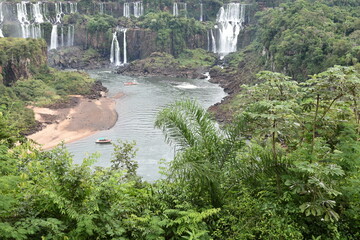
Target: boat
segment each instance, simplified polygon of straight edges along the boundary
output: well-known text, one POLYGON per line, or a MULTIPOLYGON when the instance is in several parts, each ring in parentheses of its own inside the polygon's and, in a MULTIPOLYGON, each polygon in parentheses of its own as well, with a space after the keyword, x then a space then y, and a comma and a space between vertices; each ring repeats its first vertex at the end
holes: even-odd
POLYGON ((135 81, 131 81, 133 82, 124 82, 124 85, 128 86, 131 85, 138 85, 139 83, 135 81))
POLYGON ((111 139, 104 138, 100 138, 96 140, 96 143, 104 144, 107 143, 111 143, 111 139))

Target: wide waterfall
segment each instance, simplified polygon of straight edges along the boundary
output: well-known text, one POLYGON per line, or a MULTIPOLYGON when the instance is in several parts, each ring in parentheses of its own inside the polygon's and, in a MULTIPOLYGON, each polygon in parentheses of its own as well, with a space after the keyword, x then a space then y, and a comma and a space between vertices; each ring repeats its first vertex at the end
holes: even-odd
POLYGON ((124 3, 123 12, 123 16, 127 18, 130 18, 130 10, 129 3, 124 3))
POLYGON ((237 39, 241 29, 242 29, 245 21, 245 7, 246 5, 238 3, 229 3, 221 7, 217 15, 217 22, 216 26, 217 32, 217 46, 213 47, 213 52, 217 53, 222 57, 228 54, 237 50, 237 39))
POLYGON ((112 44, 111 42, 110 58, 110 62, 116 66, 120 66, 121 65, 120 58, 120 50, 119 43, 117 39, 117 32, 114 32, 113 35, 112 44))
POLYGON ((58 36, 57 29, 58 25, 54 24, 52 26, 51 36, 51 40, 50 49, 57 49, 58 45, 58 36))
POLYGON ((29 25, 30 23, 28 19, 27 14, 26 2, 16 3, 17 9, 17 17, 21 27, 21 34, 22 38, 28 38, 30 35, 29 25))

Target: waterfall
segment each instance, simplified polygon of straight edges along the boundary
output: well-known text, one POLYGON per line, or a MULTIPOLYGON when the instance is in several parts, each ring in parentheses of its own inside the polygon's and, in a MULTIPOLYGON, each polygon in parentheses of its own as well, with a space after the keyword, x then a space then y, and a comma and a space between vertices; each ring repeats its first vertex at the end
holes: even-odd
POLYGON ((116 65, 114 66, 119 66, 121 65, 120 58, 120 50, 119 43, 117 39, 117 32, 114 32, 113 35, 113 37, 111 45, 110 58, 110 62, 114 64, 116 65))
POLYGON ((184 6, 185 18, 187 18, 187 3, 184 3, 184 6))
POLYGON ((0 37, 4 37, 1 27, 2 27, 3 19, 4 21, 3 6, 3 2, 0 2, 0 37))
POLYGON ((129 3, 124 3, 123 14, 124 17, 129 18, 130 18, 130 10, 129 3))
POLYGON ((207 31, 207 51, 210 51, 210 42, 209 31, 207 31))
POLYGON ((211 35, 212 45, 211 43, 212 47, 212 52, 216 53, 217 52, 216 45, 215 37, 214 36, 212 28, 210 31, 211 35))
POLYGON ((61 45, 63 48, 64 44, 64 35, 63 26, 61 26, 61 45))
POLYGON ((56 19, 56 23, 62 24, 61 23, 62 16, 64 15, 64 14, 62 10, 62 3, 60 2, 55 2, 55 7, 56 19))
POLYGON ((42 13, 41 12, 41 2, 37 2, 39 3, 32 4, 33 15, 35 23, 42 23, 44 22, 44 18, 42 13))
POLYGON ((99 3, 100 13, 100 14, 104 14, 104 4, 105 3, 101 2, 99 3))
POLYGON ((200 16, 199 21, 203 21, 203 3, 200 3, 200 16))
POLYGON ((55 24, 52 25, 51 38, 51 42, 50 49, 57 49, 58 42, 57 27, 59 27, 55 24))
POLYGON ((143 15, 143 3, 139 1, 137 2, 132 3, 134 4, 134 16, 137 18, 143 15))
POLYGON ((123 30, 122 28, 123 35, 124 33, 123 46, 124 56, 123 63, 126 64, 127 62, 127 46, 126 37, 126 33, 127 29, 125 27, 123 30))
POLYGON ((178 6, 177 2, 174 2, 173 5, 173 16, 178 16, 179 14, 178 6))
POLYGON ((67 46, 73 46, 74 44, 74 37, 75 27, 74 25, 70 25, 68 26, 67 41, 67 46))
MULTIPOLYGON (((238 3, 229 3, 221 7, 217 15, 217 19, 218 35, 218 49, 216 49, 220 56, 223 57, 228 54, 237 50, 237 39, 240 31, 243 27, 245 20, 245 5, 238 3)), ((213 52, 217 52, 213 48, 213 52)))
POLYGON ((26 2, 22 1, 21 3, 17 3, 16 5, 17 11, 17 17, 19 22, 20 22, 22 38, 28 38, 30 35, 29 25, 30 23, 27 16, 26 2))

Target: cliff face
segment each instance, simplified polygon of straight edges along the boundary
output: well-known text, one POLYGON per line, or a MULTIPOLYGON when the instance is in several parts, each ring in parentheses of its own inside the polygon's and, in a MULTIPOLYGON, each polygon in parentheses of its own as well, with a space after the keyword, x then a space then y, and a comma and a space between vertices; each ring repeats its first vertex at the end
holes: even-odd
POLYGON ((27 78, 31 77, 34 72, 43 65, 46 64, 47 58, 47 49, 46 42, 42 39, 29 39, 7 38, 0 38, 0 80, 5 86, 10 86, 20 78, 27 78))

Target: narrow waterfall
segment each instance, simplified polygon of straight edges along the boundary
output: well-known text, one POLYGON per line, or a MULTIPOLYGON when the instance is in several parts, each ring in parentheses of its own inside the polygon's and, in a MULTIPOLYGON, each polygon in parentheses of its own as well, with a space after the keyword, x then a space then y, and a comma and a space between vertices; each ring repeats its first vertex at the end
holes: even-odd
POLYGON ((0 37, 4 37, 2 30, 2 24, 4 20, 3 7, 3 2, 0 2, 0 37))
POLYGON ((178 6, 177 2, 174 2, 173 5, 173 16, 178 16, 179 14, 178 6))
POLYGON ((185 18, 187 18, 187 3, 184 3, 184 6, 185 18))
POLYGON ((143 7, 143 3, 140 1, 136 2, 133 3, 134 7, 134 16, 137 18, 143 15, 144 10, 143 7))
POLYGON ((200 16, 199 21, 203 21, 203 3, 200 3, 200 16))
POLYGON ((99 12, 100 14, 104 14, 104 3, 103 2, 99 2, 99 12))
POLYGON ((50 49, 57 49, 58 43, 58 38, 57 29, 58 25, 54 24, 52 26, 51 36, 51 40, 50 49))
POLYGON ((120 66, 121 65, 120 58, 120 50, 119 43, 117 39, 117 32, 114 32, 113 35, 113 37, 111 45, 110 58, 110 62, 116 66, 120 66))
POLYGON ((210 42, 209 31, 207 31, 207 51, 211 52, 210 51, 210 42))
POLYGON ((75 26, 73 25, 68 25, 67 41, 67 46, 73 46, 74 44, 74 40, 75 26))
POLYGON ((245 20, 245 5, 238 3, 229 3, 221 7, 217 15, 218 39, 218 43, 217 54, 218 52, 221 58, 228 54, 237 50, 237 39, 240 31, 243 27, 245 20))
POLYGON ((64 35, 63 26, 61 26, 61 47, 65 46, 64 45, 64 35))
POLYGON ((212 47, 212 52, 216 53, 217 52, 216 43, 214 35, 212 28, 210 31, 211 35, 212 45, 211 43, 212 47))
POLYGON ((124 50, 123 56, 124 54, 123 64, 127 64, 127 46, 126 37, 126 33, 127 29, 126 28, 122 29, 122 31, 124 36, 122 37, 124 37, 123 40, 123 52, 124 50))
POLYGON ((129 3, 124 3, 123 12, 123 16, 127 18, 130 18, 130 10, 129 3))

